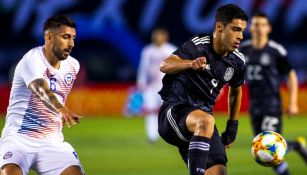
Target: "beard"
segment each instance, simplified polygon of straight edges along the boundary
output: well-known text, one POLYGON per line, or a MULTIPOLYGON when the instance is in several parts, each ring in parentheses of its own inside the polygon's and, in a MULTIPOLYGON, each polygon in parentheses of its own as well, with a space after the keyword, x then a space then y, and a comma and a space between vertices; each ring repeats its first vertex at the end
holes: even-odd
POLYGON ((52 49, 52 51, 56 58, 61 61, 64 60, 66 60, 68 56, 64 55, 64 50, 66 49, 61 50, 61 49, 55 46, 53 46, 52 49))

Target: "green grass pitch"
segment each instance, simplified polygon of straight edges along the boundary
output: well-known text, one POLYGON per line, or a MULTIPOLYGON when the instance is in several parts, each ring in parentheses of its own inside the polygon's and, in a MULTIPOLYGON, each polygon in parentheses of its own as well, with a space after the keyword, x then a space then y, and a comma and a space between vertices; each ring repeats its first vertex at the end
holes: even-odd
MULTIPOLYGON (((187 175, 188 172, 175 147, 167 144, 162 140, 155 144, 148 143, 144 132, 144 122, 143 118, 84 118, 78 126, 71 128, 64 128, 65 140, 72 144, 76 150, 88 175, 179 175, 187 175)), ((262 167, 254 162, 251 156, 250 149, 250 143, 253 137, 249 121, 247 117, 240 118, 239 133, 236 141, 232 148, 227 150, 228 158, 228 175, 244 175, 248 174, 259 175, 274 175, 273 171, 269 168, 262 167)), ((307 138, 307 117, 296 117, 294 118, 284 118, 283 136, 287 139, 293 139, 299 136, 303 136, 307 138)), ((300 175, 307 174, 307 166, 295 152, 291 152, 287 154, 286 160, 288 161, 290 170, 293 175, 300 175)), ((216 115, 216 122, 220 131, 224 130, 226 118, 225 115, 216 115)), ((1 119, 0 122, 2 127, 5 120, 1 119)), ((36 174, 32 172, 29 174, 33 175, 36 174)))

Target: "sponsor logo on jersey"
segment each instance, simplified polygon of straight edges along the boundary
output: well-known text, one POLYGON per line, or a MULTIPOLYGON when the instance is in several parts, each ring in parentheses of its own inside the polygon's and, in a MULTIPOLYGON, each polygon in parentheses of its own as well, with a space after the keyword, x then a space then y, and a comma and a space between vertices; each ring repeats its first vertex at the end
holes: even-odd
POLYGON ((73 75, 71 73, 67 73, 64 77, 64 80, 66 84, 71 84, 73 81, 73 75))
POLYGON ((234 72, 234 68, 230 67, 228 67, 225 72, 224 76, 224 80, 227 81, 229 81, 233 76, 234 72))
POLYGON ((10 151, 8 152, 6 152, 3 157, 3 159, 10 159, 8 158, 12 157, 13 153, 10 151))

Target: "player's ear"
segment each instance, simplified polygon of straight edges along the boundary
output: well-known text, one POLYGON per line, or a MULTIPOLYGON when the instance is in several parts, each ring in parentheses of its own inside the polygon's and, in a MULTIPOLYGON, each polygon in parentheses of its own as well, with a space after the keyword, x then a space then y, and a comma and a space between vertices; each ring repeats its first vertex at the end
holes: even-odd
POLYGON ((45 41, 50 41, 51 39, 51 32, 47 30, 47 31, 44 32, 44 37, 45 41))
POLYGON ((268 34, 270 34, 272 30, 271 24, 269 24, 268 27, 268 34))
POLYGON ((251 24, 249 27, 249 32, 252 33, 252 32, 253 28, 252 30, 253 26, 251 24))
POLYGON ((223 28, 224 28, 224 24, 222 22, 218 22, 218 20, 215 25, 215 30, 218 32, 222 32, 223 28))

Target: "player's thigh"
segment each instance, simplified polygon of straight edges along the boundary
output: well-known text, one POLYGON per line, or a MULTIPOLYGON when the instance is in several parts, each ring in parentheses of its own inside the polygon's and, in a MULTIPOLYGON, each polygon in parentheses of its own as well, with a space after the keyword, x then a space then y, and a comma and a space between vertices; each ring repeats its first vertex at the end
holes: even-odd
POLYGON ((62 171, 60 175, 84 175, 82 168, 79 166, 71 166, 67 167, 63 172, 62 171))
POLYGON ((10 164, 5 164, 7 165, 2 166, 1 170, 0 175, 23 175, 22 169, 19 167, 20 166, 12 163, 8 163, 10 164))
POLYGON ((1 139, 0 148, 0 165, 3 175, 6 171, 6 174, 14 174, 19 172, 23 172, 20 174, 27 174, 35 158, 36 153, 34 151, 33 153, 33 148, 29 145, 23 142, 23 140, 18 138, 16 135, 16 137, 10 136, 5 136, 1 139))
POLYGON ((77 171, 82 174, 83 169, 80 162, 76 152, 72 146, 69 143, 65 142, 55 142, 57 143, 52 143, 44 145, 39 152, 37 159, 33 167, 34 170, 41 175, 49 175, 60 174, 65 171, 68 167, 80 167, 78 168, 70 168, 66 171, 77 171))
POLYGON ((225 175, 227 174, 227 170, 225 165, 217 164, 219 165, 215 165, 211 167, 206 170, 205 175, 225 175))

